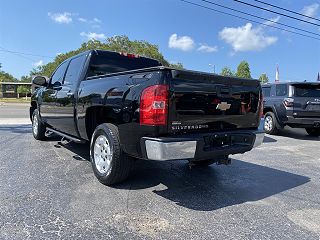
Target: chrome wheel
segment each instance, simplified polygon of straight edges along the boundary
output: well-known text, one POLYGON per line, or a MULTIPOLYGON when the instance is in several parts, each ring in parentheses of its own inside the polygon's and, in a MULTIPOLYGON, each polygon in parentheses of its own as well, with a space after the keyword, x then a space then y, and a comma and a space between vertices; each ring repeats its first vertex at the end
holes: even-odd
POLYGON ((32 123, 33 131, 34 135, 37 135, 38 134, 38 130, 39 124, 38 119, 36 115, 34 115, 33 120, 33 125, 32 123))
POLYGON ((111 168, 111 162, 113 154, 110 144, 106 136, 102 135, 101 135, 97 137, 94 144, 94 162, 97 169, 101 174, 104 174, 108 172, 111 168))
POLYGON ((264 125, 264 129, 269 132, 273 129, 273 120, 271 116, 266 116, 265 119, 264 125))

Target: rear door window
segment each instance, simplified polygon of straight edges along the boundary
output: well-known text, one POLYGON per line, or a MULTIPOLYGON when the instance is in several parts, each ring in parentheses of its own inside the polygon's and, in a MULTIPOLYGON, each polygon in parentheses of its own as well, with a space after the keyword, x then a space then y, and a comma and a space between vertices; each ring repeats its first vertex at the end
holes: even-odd
POLYGON ((276 96, 286 96, 288 92, 288 88, 287 84, 279 84, 277 85, 276 86, 276 96))
POLYGON ((320 85, 307 85, 300 84, 302 85, 295 85, 294 88, 295 96, 298 97, 315 97, 319 98, 320 96, 320 85))
POLYGON ((269 87, 264 87, 262 88, 263 94, 263 96, 266 97, 270 97, 271 95, 271 88, 269 87))
POLYGON ((72 59, 67 70, 64 82, 65 85, 75 85, 79 79, 81 73, 83 68, 84 62, 87 56, 83 55, 72 59))

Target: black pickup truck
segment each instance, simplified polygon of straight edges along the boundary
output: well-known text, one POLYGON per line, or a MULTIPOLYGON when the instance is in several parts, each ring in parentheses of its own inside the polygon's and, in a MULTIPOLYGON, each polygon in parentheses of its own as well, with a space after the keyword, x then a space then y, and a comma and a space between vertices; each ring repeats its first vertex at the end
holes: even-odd
POLYGON ((38 86, 31 99, 30 116, 32 122, 34 139, 44 140, 50 131, 78 143, 90 142, 90 157, 95 175, 103 184, 110 185, 120 182, 127 178, 134 158, 157 160, 188 159, 192 165, 208 165, 214 163, 229 163, 228 155, 247 152, 263 142, 264 132, 258 129, 263 108, 262 90, 259 81, 234 78, 199 72, 173 69, 163 66, 156 60, 131 54, 97 50, 84 52, 66 60, 59 66, 50 78, 35 76, 32 83, 38 86))

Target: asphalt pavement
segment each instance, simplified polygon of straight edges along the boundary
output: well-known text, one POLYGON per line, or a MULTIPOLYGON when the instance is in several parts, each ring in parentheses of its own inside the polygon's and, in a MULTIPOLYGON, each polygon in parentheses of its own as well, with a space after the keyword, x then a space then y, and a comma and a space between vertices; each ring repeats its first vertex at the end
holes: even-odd
POLYGON ((29 110, 30 104, 26 103, 6 103, 1 101, 1 98, 0 101, 0 124, 28 124, 30 123, 29 114, 29 110))
POLYGON ((30 124, 14 124, 15 120, 26 118, 24 110, 5 111, 1 108, 0 123, 0 227, 0 239, 226 239, 320 239, 320 139, 308 137, 304 131, 287 129, 278 136, 266 136, 263 146, 245 154, 232 156, 233 163, 228 166, 213 165, 208 168, 189 168, 186 161, 136 161, 131 177, 124 183, 113 187, 104 186, 97 181, 93 174, 89 160, 88 145, 60 142, 60 137, 54 136, 46 141, 37 141, 32 137, 30 124), (3 124, 4 119, 10 119, 10 124, 3 124), (20 115, 13 118, 6 114, 20 115))

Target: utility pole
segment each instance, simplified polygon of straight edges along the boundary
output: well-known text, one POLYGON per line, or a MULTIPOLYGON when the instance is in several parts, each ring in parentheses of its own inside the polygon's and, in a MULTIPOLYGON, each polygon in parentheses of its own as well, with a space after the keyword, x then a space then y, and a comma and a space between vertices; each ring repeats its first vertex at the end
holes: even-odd
POLYGON ((214 67, 213 68, 214 75, 216 73, 215 70, 215 64, 209 64, 210 67, 214 67))

